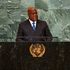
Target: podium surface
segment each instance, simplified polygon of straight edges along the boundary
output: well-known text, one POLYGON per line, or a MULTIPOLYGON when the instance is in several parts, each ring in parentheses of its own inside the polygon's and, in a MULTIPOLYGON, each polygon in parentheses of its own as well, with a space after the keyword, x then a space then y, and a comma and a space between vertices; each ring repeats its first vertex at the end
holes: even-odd
POLYGON ((34 43, 30 42, 23 42, 19 43, 11 42, 0 42, 0 70, 8 70, 6 69, 13 70, 66 70, 70 69, 70 43, 62 42, 32 42, 34 43), (33 54, 31 54, 30 49, 30 47, 34 47, 32 48, 31 48, 33 54), (45 47, 45 51, 44 48, 41 48, 38 47, 43 46, 45 47), (42 51, 42 56, 39 57, 40 54, 42 51), (34 55, 37 55, 34 57, 33 55, 34 55), (41 52, 40 52, 40 48, 41 50, 41 52), (44 53, 43 51, 44 49, 44 53))

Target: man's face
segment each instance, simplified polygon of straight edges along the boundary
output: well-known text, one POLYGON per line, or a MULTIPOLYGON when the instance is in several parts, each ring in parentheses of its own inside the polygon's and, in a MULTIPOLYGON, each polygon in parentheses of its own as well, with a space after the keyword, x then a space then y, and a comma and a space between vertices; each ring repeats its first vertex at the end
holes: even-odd
POLYGON ((32 8, 28 10, 28 15, 30 20, 35 21, 38 19, 37 10, 33 8, 32 8))

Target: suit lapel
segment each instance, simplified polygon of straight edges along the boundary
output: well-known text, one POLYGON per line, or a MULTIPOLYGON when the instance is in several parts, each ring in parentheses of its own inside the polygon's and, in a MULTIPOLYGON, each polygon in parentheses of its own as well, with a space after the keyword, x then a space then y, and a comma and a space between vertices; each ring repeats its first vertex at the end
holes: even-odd
MULTIPOLYGON (((27 21, 28 28, 30 31, 34 31, 28 19, 27 21)), ((39 28, 39 21, 37 21, 36 26, 36 30, 35 30, 36 32, 39 28)))
POLYGON ((31 31, 33 31, 33 29, 29 21, 30 20, 27 20, 27 24, 29 28, 27 28, 31 31))
POLYGON ((40 30, 39 29, 39 21, 37 19, 36 27, 36 31, 40 30))

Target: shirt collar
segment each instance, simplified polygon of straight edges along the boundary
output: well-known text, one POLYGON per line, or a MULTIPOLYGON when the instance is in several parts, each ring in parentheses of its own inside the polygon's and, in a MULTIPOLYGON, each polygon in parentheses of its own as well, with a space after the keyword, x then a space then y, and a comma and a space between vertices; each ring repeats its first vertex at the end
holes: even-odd
MULTIPOLYGON (((33 21, 29 19, 30 25, 31 23, 32 25, 33 21)), ((36 21, 33 22, 36 24, 36 21)))
MULTIPOLYGON (((29 19, 29 21, 32 27, 33 27, 33 21, 29 19)), ((36 28, 36 21, 34 21, 34 24, 36 28)))

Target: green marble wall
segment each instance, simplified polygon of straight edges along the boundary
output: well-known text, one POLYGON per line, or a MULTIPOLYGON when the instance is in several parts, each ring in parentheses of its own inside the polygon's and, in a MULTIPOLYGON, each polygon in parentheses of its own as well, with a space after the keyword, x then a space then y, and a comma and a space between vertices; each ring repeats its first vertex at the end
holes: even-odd
MULTIPOLYGON (((0 42, 15 42, 17 32, 19 23, 22 21, 23 21, 28 18, 27 13, 26 11, 27 7, 32 6, 36 7, 38 9, 39 19, 40 19, 44 20, 48 22, 48 25, 53 36, 54 37, 58 37, 58 41, 70 41, 70 0, 0 0, 0 42)), ((57 41, 56 39, 55 41, 57 41)))

